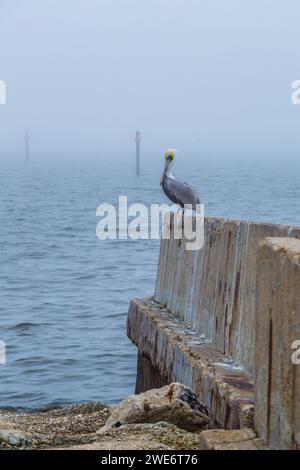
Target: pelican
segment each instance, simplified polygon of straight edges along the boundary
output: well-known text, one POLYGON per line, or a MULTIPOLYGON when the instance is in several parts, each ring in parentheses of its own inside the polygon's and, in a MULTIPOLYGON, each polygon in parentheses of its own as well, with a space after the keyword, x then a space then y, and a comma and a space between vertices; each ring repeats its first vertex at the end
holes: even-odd
POLYGON ((171 172, 171 169, 173 165, 176 154, 176 149, 167 149, 165 153, 165 162, 163 172, 160 181, 163 190, 166 195, 173 203, 178 204, 184 209, 184 205, 192 205, 192 209, 196 211, 196 205, 200 203, 200 199, 197 193, 197 190, 185 182, 180 181, 174 178, 171 172))

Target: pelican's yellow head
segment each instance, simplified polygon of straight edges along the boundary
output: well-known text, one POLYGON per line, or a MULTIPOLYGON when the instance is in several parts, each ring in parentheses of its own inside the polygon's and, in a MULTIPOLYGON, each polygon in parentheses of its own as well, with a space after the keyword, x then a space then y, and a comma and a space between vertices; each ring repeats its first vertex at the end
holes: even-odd
POLYGON ((174 160, 174 159, 176 155, 176 150, 171 148, 169 149, 167 149, 165 153, 165 159, 168 160, 172 160, 170 161, 174 160))
POLYGON ((162 175, 160 179, 160 184, 163 184, 164 178, 172 175, 171 174, 170 172, 176 155, 176 150, 171 148, 169 149, 167 149, 165 153, 165 158, 164 167, 162 175))

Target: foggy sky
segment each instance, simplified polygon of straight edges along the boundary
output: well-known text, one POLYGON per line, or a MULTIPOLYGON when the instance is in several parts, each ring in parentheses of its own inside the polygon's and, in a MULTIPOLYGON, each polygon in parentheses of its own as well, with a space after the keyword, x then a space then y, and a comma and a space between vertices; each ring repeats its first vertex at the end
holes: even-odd
POLYGON ((143 155, 148 160, 161 154, 165 147, 176 147, 183 155, 192 155, 194 159, 253 159, 300 158, 300 107, 291 103, 291 81, 300 78, 300 2, 296 0, 131 0, 0 0, 0 79, 7 83, 7 104, 0 107, 0 160, 23 158, 25 129, 30 131, 32 151, 37 159, 127 158, 133 153, 134 132, 141 129, 143 155))

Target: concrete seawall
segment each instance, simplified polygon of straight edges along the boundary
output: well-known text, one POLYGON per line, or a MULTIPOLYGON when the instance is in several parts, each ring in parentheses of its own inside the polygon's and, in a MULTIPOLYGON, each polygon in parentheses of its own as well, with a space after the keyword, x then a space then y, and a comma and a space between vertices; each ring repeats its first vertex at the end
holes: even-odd
POLYGON ((300 448, 300 367, 291 363, 291 342, 300 338, 300 301, 298 276, 300 247, 300 228, 271 224, 204 218, 205 244, 200 251, 186 251, 185 246, 186 240, 162 240, 154 298, 146 300, 132 300, 128 317, 128 335, 137 346, 139 351, 137 385, 137 392, 165 383, 176 381, 182 382, 191 387, 212 410, 217 421, 225 428, 255 427, 259 435, 273 448, 300 448), (290 389, 286 384, 291 383, 290 389))
POLYGON ((266 237, 300 237, 300 230, 293 227, 269 224, 206 218, 205 223, 205 244, 203 249, 198 251, 185 251, 183 242, 180 246, 177 240, 162 240, 155 294, 155 299, 161 303, 167 305, 174 315, 183 320, 205 336, 210 341, 225 355, 231 356, 234 360, 239 362, 250 372, 254 372, 255 360, 254 356, 255 306, 257 259, 257 253, 260 241, 266 237))
MULTIPOLYGON (((255 426, 258 432, 272 448, 295 449, 300 449, 300 365, 294 364, 291 358, 293 352, 292 345, 295 340, 300 341, 300 241, 293 239, 267 238, 261 245, 259 251, 256 296, 256 362, 255 387, 256 391, 255 410, 255 426)), ((298 357, 300 361, 300 349, 298 345, 299 352, 298 357)))

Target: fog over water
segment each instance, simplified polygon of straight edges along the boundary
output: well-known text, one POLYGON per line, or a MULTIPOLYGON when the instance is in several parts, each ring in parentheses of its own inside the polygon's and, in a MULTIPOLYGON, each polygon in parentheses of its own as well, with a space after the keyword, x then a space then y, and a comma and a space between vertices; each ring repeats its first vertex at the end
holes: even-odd
POLYGON ((20 160, 24 152, 24 133, 27 128, 31 136, 31 151, 34 157, 42 161, 68 159, 129 159, 132 151, 133 133, 139 128, 142 133, 144 158, 153 161, 168 145, 178 148, 186 159, 216 160, 223 164, 229 160, 298 159, 300 148, 299 130, 300 122, 300 107, 291 104, 291 82, 300 78, 299 18, 300 6, 298 0, 244 0, 120 0, 0 0, 0 78, 7 83, 7 106, 0 106, 0 159, 20 160))

